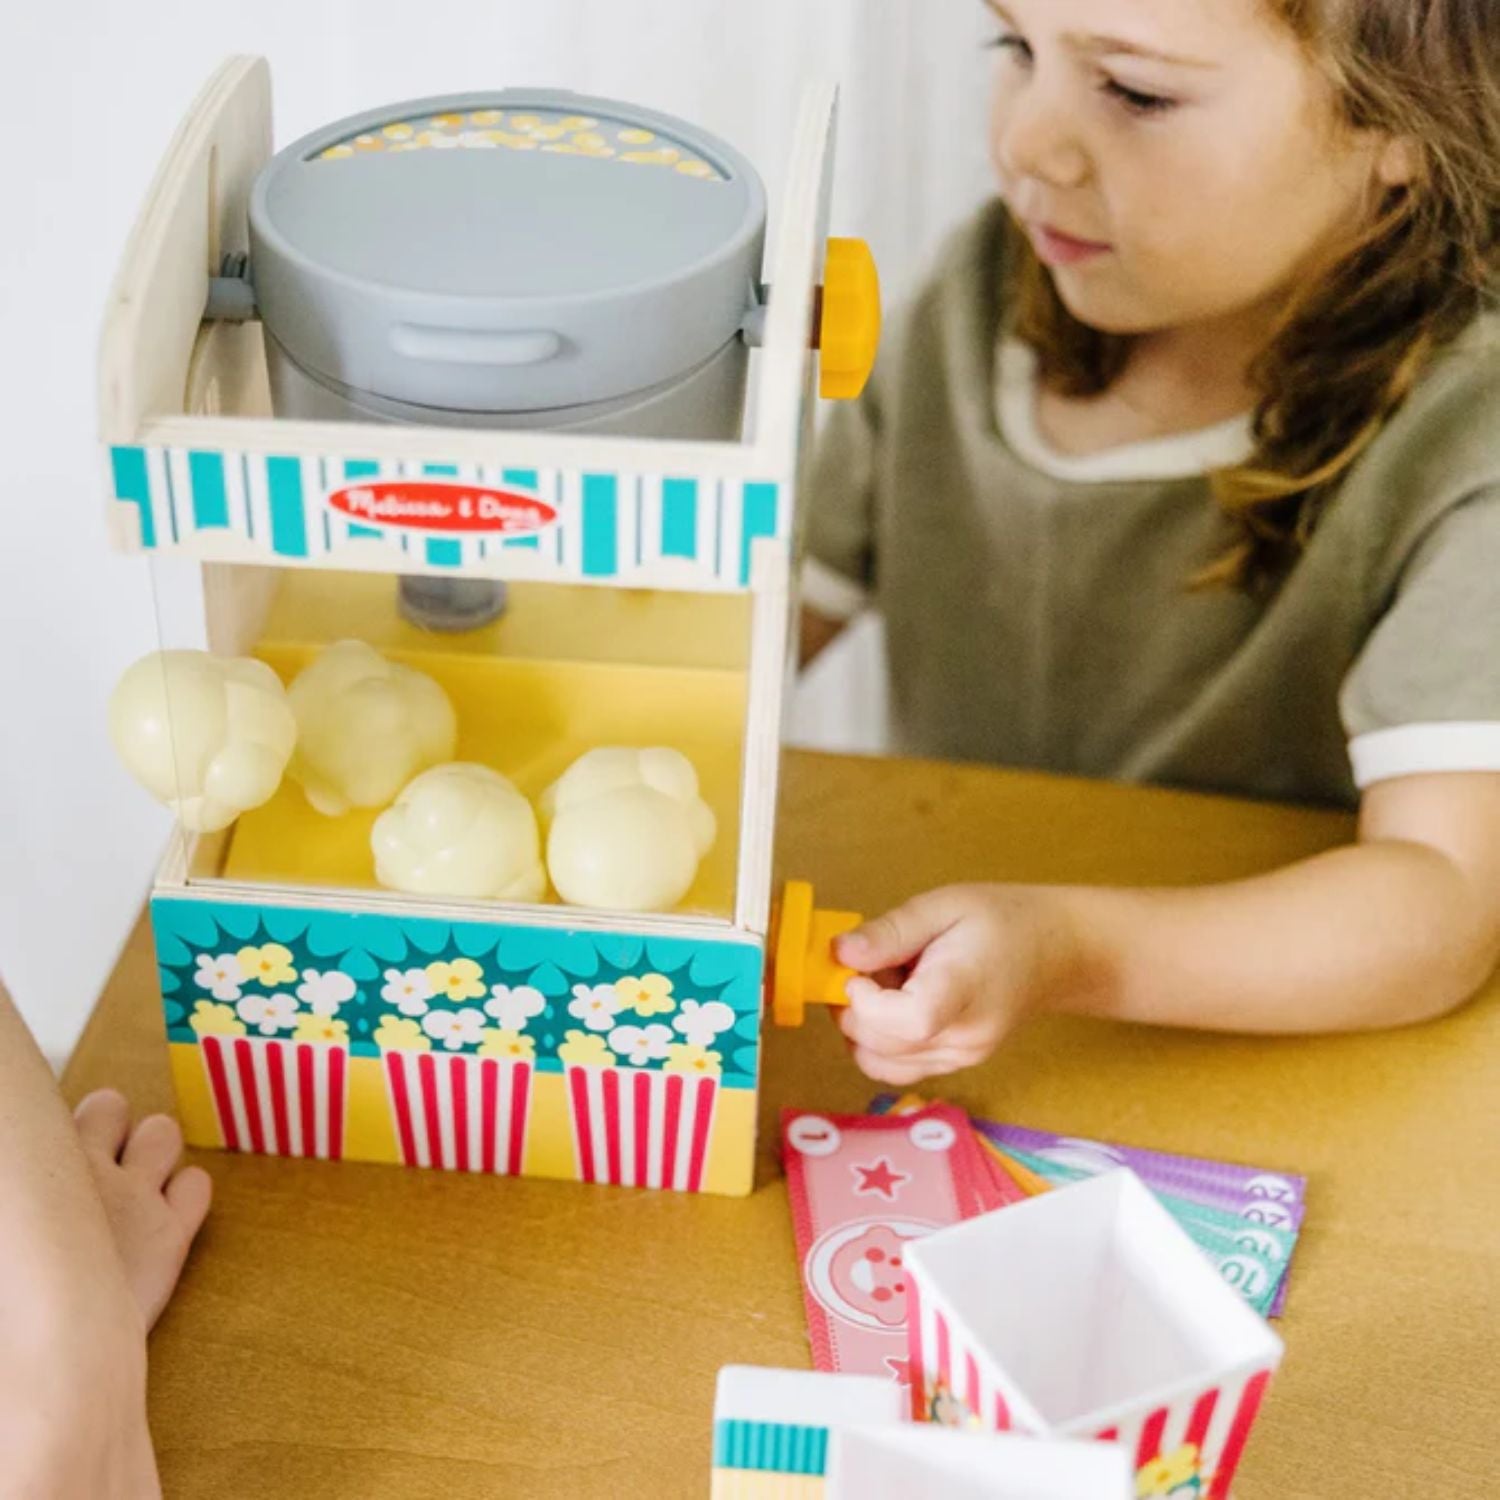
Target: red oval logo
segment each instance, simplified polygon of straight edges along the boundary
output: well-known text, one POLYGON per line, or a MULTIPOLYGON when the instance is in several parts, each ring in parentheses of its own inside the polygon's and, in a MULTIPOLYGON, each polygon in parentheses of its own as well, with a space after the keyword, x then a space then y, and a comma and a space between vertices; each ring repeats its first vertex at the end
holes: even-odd
POLYGON ((510 535, 537 532, 556 522, 557 509, 536 495, 507 489, 498 489, 450 480, 400 479, 356 482, 333 491, 326 497, 330 507, 358 522, 375 527, 442 533, 484 533, 510 535))

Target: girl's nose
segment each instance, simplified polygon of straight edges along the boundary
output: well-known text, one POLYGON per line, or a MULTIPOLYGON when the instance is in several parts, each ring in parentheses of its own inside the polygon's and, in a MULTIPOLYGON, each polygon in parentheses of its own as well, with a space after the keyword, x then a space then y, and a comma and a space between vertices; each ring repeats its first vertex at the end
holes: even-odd
POLYGON ((1080 188, 1088 179, 1091 168, 1090 158, 1063 104, 1034 79, 1009 92, 997 105, 994 127, 994 154, 1002 175, 1011 183, 1029 178, 1057 188, 1080 188))

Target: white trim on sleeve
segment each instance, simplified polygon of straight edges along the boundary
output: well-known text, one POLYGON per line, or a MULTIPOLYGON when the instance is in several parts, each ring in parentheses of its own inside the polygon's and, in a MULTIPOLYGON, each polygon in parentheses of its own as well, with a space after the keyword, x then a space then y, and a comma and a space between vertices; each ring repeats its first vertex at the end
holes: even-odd
POLYGON ((865 609, 869 602, 869 595, 863 588, 815 558, 809 557, 803 563, 801 582, 801 602, 817 613, 835 621, 851 620, 865 609))
POLYGON ((1350 741, 1349 750, 1355 783, 1362 790, 1378 782, 1408 775, 1449 772, 1500 772, 1500 721, 1414 723, 1357 735, 1350 741))

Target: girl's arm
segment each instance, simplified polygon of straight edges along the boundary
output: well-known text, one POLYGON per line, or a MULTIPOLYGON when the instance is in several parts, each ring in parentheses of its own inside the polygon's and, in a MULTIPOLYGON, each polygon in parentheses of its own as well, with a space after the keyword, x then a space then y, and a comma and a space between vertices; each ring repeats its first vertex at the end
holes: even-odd
POLYGON ((1155 1024, 1265 1033, 1341 1031, 1416 1023, 1443 1014, 1469 999, 1500 963, 1500 774, 1444 774, 1406 777, 1378 784, 1365 795, 1357 844, 1255 878, 1202 888, 1164 890, 984 885, 930 893, 870 925, 841 944, 842 961, 872 977, 854 980, 844 1024, 862 1068, 896 1084, 978 1062, 1025 1015, 1046 1010, 1155 1024))
POLYGON ((0 983, 0 1455, 0 1465, 21 1493, 145 1497, 158 1492, 146 1418, 146 1328, 122 1266, 75 1127, 50 1070, 0 983))

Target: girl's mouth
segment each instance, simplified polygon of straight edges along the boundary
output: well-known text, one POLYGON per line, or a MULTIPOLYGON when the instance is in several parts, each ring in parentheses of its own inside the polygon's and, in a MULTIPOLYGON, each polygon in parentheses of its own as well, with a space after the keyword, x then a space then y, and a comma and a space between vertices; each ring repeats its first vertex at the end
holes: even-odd
POLYGON ((1087 240, 1067 234, 1048 225, 1028 224, 1027 228, 1037 254, 1044 264, 1061 267, 1078 265, 1109 253, 1112 247, 1106 243, 1087 240))

